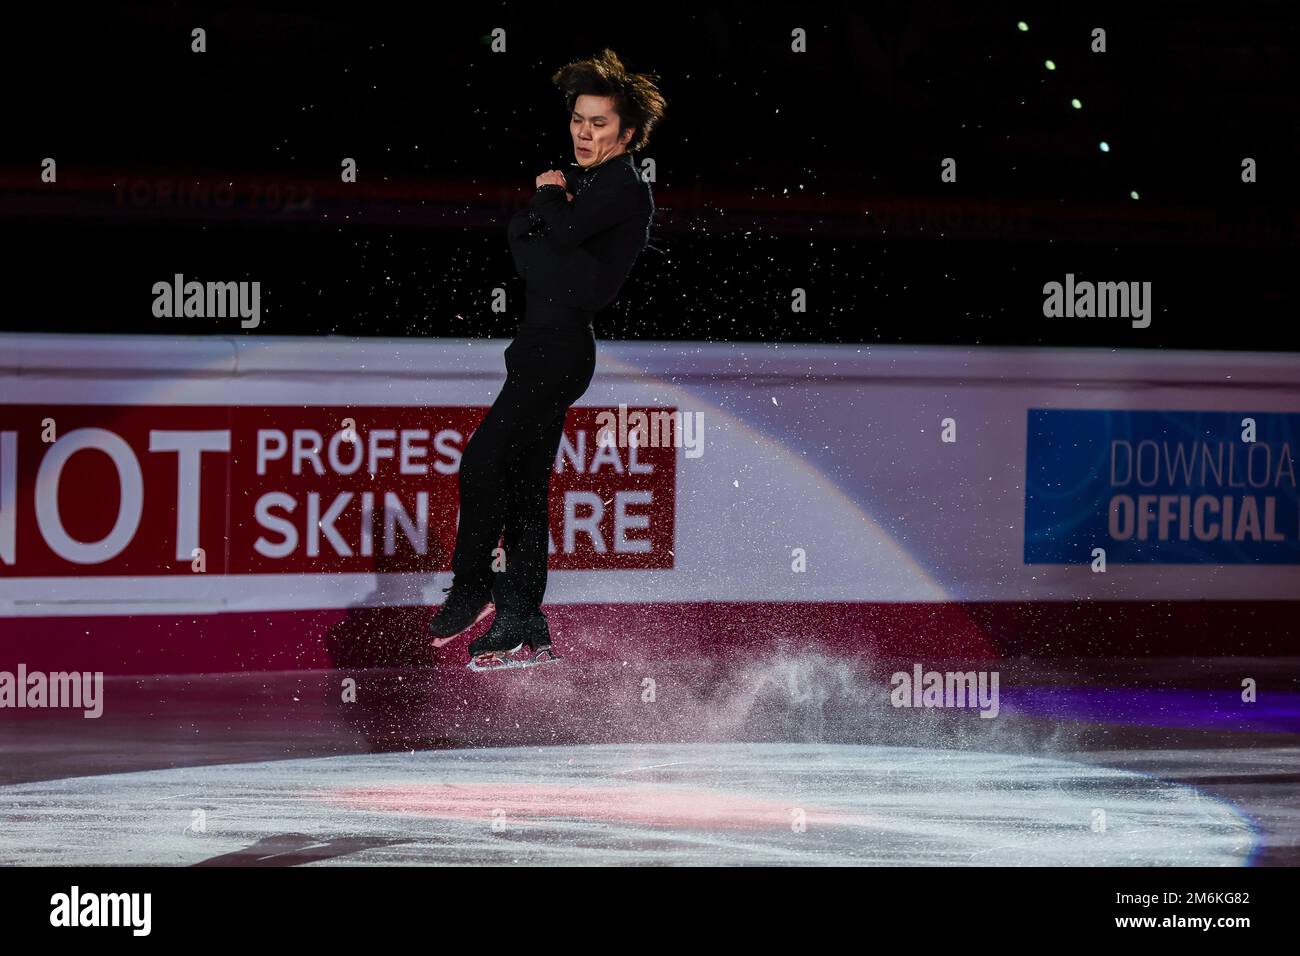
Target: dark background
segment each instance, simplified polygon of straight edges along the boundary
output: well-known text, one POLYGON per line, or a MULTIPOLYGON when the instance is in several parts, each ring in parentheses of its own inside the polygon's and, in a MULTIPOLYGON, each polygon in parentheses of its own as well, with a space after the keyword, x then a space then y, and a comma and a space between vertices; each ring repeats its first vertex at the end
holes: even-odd
POLYGON ((600 338, 1297 349, 1295 2, 1006 3, 954 1, 813 4, 557 5, 519 3, 349 7, 269 1, 252 4, 122 4, 3 13, 0 65, 5 107, 0 140, 0 241, 6 284, 3 330, 178 334, 508 336, 521 316, 523 297, 504 240, 506 218, 530 196, 537 173, 572 162, 563 100, 548 80, 555 67, 610 45, 632 70, 659 73, 669 115, 640 156, 655 159, 657 215, 651 241, 617 303, 596 318, 600 338), (151 286, 177 273, 201 281, 260 280, 262 326, 243 333, 237 320, 154 319, 151 286), (1042 286, 1070 272, 1080 280, 1153 282, 1154 321, 1143 331, 1123 319, 1044 319, 1042 286), (339 183, 341 158, 358 160, 360 183, 339 183), (508 290, 509 314, 489 311, 492 288, 508 290), (208 53, 190 53, 192 27, 207 28, 208 53), (808 290, 808 313, 791 314, 790 289, 808 290), (58 160, 58 183, 39 182, 43 157, 58 160), (809 53, 790 52, 792 28, 807 29, 809 53), (1091 29, 1106 28, 1108 53, 1090 53, 1091 29), (1241 183, 1241 159, 1256 158, 1259 182, 1241 183), (940 182, 940 160, 957 159, 957 183, 940 182), (508 52, 491 53, 487 34, 504 27, 508 52))

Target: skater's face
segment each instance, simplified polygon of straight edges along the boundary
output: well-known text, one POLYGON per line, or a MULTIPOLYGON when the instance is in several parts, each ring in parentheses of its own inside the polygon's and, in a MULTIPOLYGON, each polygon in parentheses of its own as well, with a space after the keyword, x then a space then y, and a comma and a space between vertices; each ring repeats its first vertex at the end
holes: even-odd
POLYGON ((595 166, 618 154, 625 152, 627 144, 635 132, 635 128, 628 128, 619 133, 619 118, 613 107, 613 98, 583 94, 576 99, 570 121, 570 129, 577 163, 583 167, 595 166))

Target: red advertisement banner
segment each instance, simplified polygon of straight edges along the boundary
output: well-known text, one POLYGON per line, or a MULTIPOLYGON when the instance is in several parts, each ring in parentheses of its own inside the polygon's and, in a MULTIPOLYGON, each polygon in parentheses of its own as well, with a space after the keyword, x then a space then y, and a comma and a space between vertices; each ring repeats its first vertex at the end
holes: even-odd
MULTIPOLYGON (((7 577, 117 575, 417 572, 449 571, 458 514, 458 474, 462 449, 488 409, 458 406, 171 406, 0 405, 0 574, 7 577)), ((550 487, 551 568, 579 570, 673 568, 677 454, 667 441, 651 447, 597 443, 597 415, 611 409, 578 406, 570 410, 550 487)))

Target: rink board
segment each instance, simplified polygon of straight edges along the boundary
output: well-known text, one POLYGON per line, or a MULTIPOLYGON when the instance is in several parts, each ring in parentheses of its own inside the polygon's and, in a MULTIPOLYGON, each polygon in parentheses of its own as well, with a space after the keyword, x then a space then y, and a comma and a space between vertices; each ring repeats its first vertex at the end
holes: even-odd
MULTIPOLYGON (((954 655, 1293 654, 1300 551, 1294 452, 1300 427, 1300 362, 1291 355, 1055 349, 600 342, 595 380, 569 416, 550 491, 552 550, 547 605, 554 632, 591 653, 719 654, 777 639, 840 651, 954 655), (666 427, 632 444, 637 410, 666 427)), ((339 627, 415 640, 450 579, 460 450, 502 385, 504 340, 52 336, 0 335, 0 663, 144 673, 329 666, 337 661, 339 627)))

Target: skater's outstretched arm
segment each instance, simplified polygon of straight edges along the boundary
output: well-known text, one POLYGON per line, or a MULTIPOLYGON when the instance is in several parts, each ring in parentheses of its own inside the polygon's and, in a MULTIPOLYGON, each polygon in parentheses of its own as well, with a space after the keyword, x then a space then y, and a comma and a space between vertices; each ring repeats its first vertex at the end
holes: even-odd
POLYGON ((621 166, 596 171, 590 184, 570 201, 564 186, 550 183, 537 187, 528 208, 549 225, 551 241, 561 247, 575 246, 641 212, 644 199, 634 168, 621 166))

